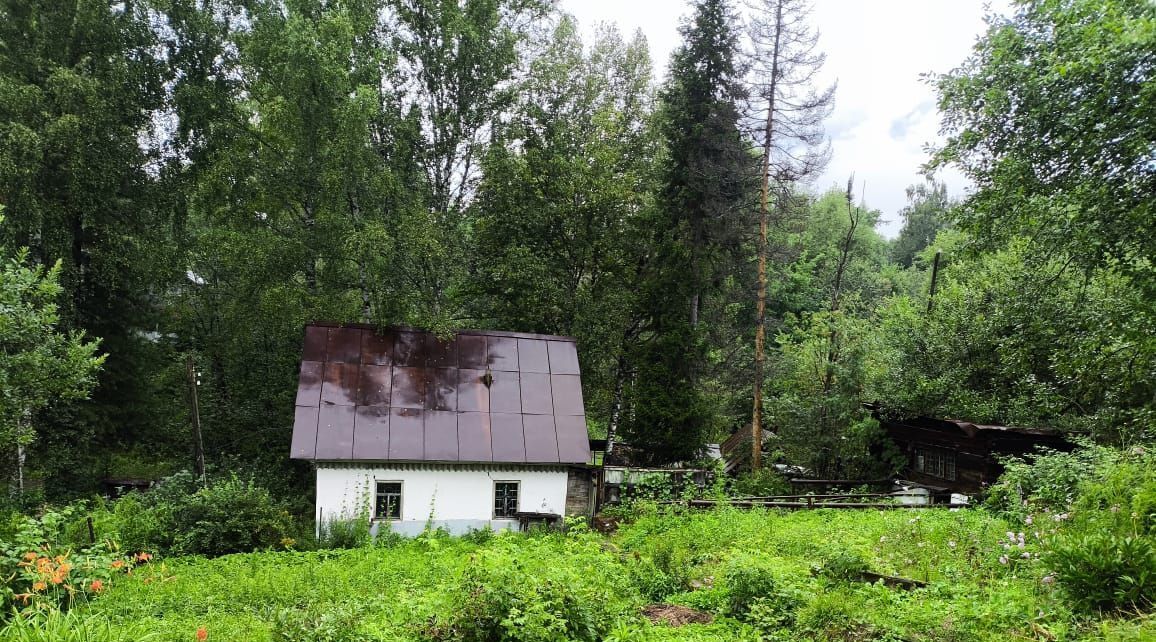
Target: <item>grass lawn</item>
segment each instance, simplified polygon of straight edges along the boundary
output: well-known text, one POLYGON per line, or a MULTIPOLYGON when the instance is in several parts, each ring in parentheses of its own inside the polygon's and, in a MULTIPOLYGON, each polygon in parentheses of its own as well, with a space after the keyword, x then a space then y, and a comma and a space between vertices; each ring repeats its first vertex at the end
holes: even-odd
POLYGON ((137 640, 190 641, 202 628, 208 640, 348 641, 361 640, 956 640, 1156 640, 1156 622, 1140 617, 1105 618, 1075 615, 1039 560, 1037 532, 1020 532, 982 510, 808 511, 790 513, 721 509, 709 512, 644 515, 608 539, 590 532, 567 535, 483 535, 459 539, 429 535, 389 546, 337 551, 239 554, 216 559, 174 559, 152 564, 112 584, 104 594, 72 613, 69 621, 101 624, 90 637, 29 637, 31 627, 11 626, 0 640, 137 640), (713 616, 713 622, 676 627, 652 623, 642 615, 642 606, 658 602, 682 605, 713 616), (909 590, 861 580, 863 570, 926 582, 926 587, 909 590))

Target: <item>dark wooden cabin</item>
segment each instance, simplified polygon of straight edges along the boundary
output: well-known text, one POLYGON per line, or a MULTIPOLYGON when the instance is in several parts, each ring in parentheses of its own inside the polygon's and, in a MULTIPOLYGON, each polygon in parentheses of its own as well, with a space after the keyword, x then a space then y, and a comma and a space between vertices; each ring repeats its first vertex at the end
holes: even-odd
POLYGON ((906 456, 908 464, 903 476, 908 480, 954 492, 974 493, 995 482, 1004 469, 997 459, 1002 456, 1030 454, 1039 446, 1068 452, 1074 446, 1056 431, 1044 428, 1025 428, 979 424, 958 420, 923 417, 892 419, 880 417, 880 422, 886 433, 906 456))

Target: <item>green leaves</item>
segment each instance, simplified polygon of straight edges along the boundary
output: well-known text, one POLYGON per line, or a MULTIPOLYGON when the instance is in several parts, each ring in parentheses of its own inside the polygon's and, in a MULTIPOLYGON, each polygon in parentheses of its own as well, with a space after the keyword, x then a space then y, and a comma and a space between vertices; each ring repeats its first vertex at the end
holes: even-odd
POLYGON ((88 340, 82 332, 68 332, 60 328, 57 302, 63 291, 59 283, 61 268, 59 262, 50 269, 28 266, 28 251, 22 248, 13 257, 0 248, 0 382, 0 448, 9 448, 17 444, 27 445, 35 438, 37 413, 57 401, 87 398, 105 356, 97 354, 97 342, 88 340))

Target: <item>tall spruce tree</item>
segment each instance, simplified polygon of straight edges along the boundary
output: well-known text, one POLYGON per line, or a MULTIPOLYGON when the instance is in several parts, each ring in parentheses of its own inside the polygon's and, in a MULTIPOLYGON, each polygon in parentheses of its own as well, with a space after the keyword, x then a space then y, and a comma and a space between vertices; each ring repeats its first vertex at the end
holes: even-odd
POLYGON ((690 459, 700 449, 711 427, 711 413, 696 382, 707 353, 700 316, 704 299, 718 292, 731 266, 741 260, 741 243, 749 210, 747 199, 753 167, 740 131, 741 73, 736 64, 737 34, 727 0, 701 0, 693 5, 693 17, 682 27, 683 43, 673 56, 668 80, 660 95, 659 128, 667 156, 660 161, 660 189, 655 206, 640 232, 649 240, 650 254, 645 257, 639 297, 642 327, 631 361, 636 371, 630 395, 630 413, 623 427, 625 439, 656 463, 690 459))

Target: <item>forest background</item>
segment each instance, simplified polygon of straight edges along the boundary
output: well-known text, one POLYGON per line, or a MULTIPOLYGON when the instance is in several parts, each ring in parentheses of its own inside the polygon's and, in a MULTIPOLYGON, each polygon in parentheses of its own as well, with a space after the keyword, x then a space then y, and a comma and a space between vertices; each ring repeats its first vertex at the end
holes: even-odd
POLYGON ((43 498, 58 500, 92 493, 103 478, 158 478, 193 465, 187 361, 195 363, 205 455, 211 467, 256 477, 282 497, 300 496, 311 480, 307 466, 287 459, 303 324, 313 320, 409 325, 433 329, 487 328, 574 336, 578 339, 590 433, 633 445, 642 460, 657 464, 695 459, 703 444, 750 428, 758 381, 768 460, 804 465, 820 474, 849 477, 890 472, 867 401, 889 412, 954 416, 978 422, 1055 427, 1119 445, 1139 443, 1156 427, 1156 236, 1150 232, 1156 183, 1156 8, 1143 0, 1038 0, 1016 3, 1013 17, 993 17, 968 60, 928 84, 938 95, 946 143, 929 157, 928 171, 952 164, 977 186, 958 203, 933 178, 910 188, 900 236, 887 241, 874 230, 880 214, 848 188, 815 196, 806 183, 828 154, 820 128, 834 94, 809 82, 822 57, 805 25, 805 3, 771 0, 743 14, 725 0, 696 1, 665 76, 657 78, 643 40, 604 28, 584 44, 576 24, 546 0, 156 0, 43 2, 0 2, 0 180, 3 323, 0 327, 0 447, 9 476, 42 481, 43 498), (931 299, 931 270, 938 253, 939 272, 931 299))

